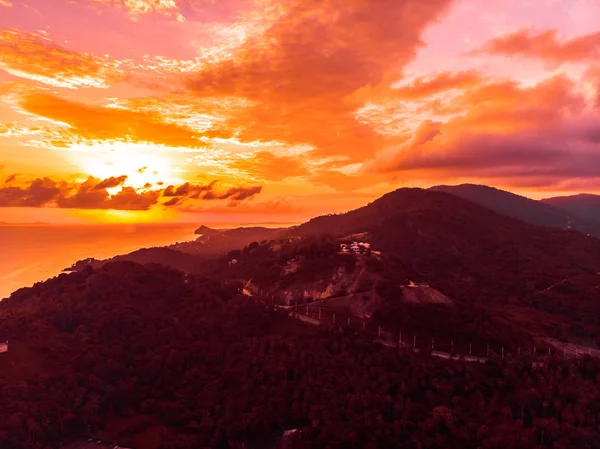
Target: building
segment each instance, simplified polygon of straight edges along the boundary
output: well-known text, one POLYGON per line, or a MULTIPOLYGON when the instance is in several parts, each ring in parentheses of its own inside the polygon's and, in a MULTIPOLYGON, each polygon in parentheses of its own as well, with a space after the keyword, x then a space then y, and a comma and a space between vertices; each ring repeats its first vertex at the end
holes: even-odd
POLYGON ((0 353, 8 352, 8 341, 7 341, 3 343, 0 343, 0 353))
POLYGON ((370 243, 364 242, 358 242, 354 242, 350 244, 344 243, 340 244, 340 252, 344 253, 365 254, 370 252, 370 243))

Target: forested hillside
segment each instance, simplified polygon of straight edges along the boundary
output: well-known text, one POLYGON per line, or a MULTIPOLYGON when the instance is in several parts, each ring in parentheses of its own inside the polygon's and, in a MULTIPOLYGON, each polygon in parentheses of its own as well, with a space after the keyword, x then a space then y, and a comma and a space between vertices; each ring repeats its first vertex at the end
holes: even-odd
POLYGON ((48 448, 61 439, 90 425, 95 433, 137 449, 254 448, 348 448, 352 447, 389 448, 594 448, 600 446, 600 366, 596 360, 561 361, 549 359, 535 367, 526 358, 511 364, 498 360, 486 364, 442 361, 378 346, 360 335, 340 334, 305 326, 257 301, 237 296, 239 285, 206 280, 160 266, 118 262, 68 275, 22 290, 0 305, 0 338, 10 338, 11 350, 1 355, 1 371, 0 445, 7 448, 48 448), (301 429, 290 438, 280 439, 285 429, 301 429), (25 363, 34 356, 37 362, 26 370, 14 363, 25 363))

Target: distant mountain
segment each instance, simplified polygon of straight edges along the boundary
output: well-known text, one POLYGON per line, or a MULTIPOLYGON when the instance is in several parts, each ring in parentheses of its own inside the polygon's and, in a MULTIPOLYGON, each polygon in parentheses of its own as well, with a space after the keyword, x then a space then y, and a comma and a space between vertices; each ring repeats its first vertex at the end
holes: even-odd
MULTIPOLYGON (((506 191, 483 185, 464 184, 453 186, 443 185, 431 187, 431 190, 447 192, 486 207, 497 212, 535 225, 561 228, 565 229, 570 226, 574 230, 600 237, 600 225, 587 217, 577 212, 566 207, 561 208, 550 200, 537 201, 506 191)), ((600 206, 597 207, 598 219, 600 221, 600 206)))
POLYGON ((540 200, 544 203, 568 212, 584 219, 600 223, 600 195, 586 194, 579 194, 579 195, 555 197, 540 200))
POLYGON ((199 236, 196 241, 180 245, 177 249, 195 254, 212 255, 223 254, 232 250, 241 248, 253 242, 259 242, 278 238, 287 228, 245 227, 226 229, 215 229, 202 225, 194 233, 199 236))
POLYGON ((108 262, 127 261, 144 264, 155 263, 187 272, 205 271, 203 264, 209 259, 219 257, 231 251, 245 246, 253 242, 258 242, 273 239, 282 234, 285 228, 246 227, 227 229, 215 229, 202 225, 194 233, 199 236, 195 241, 183 242, 163 247, 144 248, 125 254, 116 256, 105 260, 85 259, 78 261, 63 271, 80 271, 89 264, 96 269, 108 262))

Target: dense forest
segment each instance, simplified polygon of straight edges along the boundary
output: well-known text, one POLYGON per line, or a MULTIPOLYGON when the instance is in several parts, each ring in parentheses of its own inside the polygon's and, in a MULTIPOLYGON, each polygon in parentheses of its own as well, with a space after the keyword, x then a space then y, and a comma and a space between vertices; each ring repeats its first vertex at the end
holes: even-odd
POLYGON ((374 345, 368 336, 332 332, 305 325, 257 300, 238 296, 239 284, 202 278, 159 266, 117 262, 67 275, 18 291, 0 305, 0 339, 10 339, 10 351, 0 355, 0 448, 52 448, 63 439, 90 426, 93 433, 119 441, 121 445, 138 449, 250 448, 511 448, 600 448, 600 363, 590 358, 568 361, 549 358, 538 364, 524 358, 512 363, 492 359, 485 364, 441 360, 374 345), (289 437, 281 438, 285 430, 299 429, 289 437))

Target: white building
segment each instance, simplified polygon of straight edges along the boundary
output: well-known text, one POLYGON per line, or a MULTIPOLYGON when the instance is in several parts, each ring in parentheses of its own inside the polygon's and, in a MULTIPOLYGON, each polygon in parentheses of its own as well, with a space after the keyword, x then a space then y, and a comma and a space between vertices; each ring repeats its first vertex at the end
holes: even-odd
POLYGON ((356 241, 351 244, 346 244, 344 243, 340 244, 340 249, 342 253, 350 253, 359 254, 366 253, 370 248, 370 244, 366 242, 356 242, 356 241))

